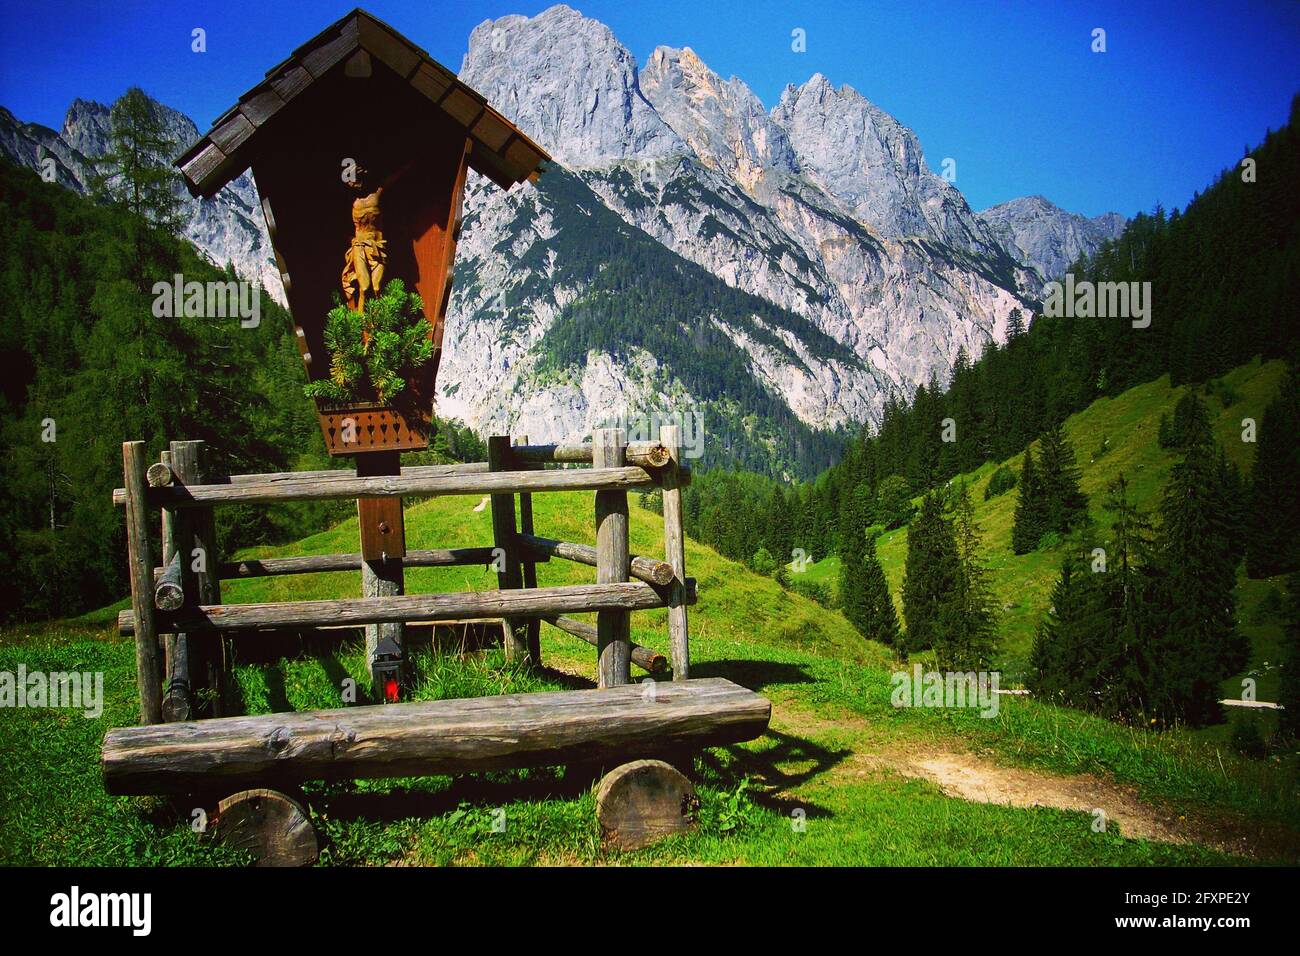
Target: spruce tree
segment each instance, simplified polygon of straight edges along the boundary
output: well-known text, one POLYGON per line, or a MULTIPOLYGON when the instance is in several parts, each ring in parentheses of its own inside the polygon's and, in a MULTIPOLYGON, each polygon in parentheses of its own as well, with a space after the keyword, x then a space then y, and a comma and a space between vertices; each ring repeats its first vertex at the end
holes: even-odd
POLYGON ((851 611, 848 600, 844 599, 844 613, 864 637, 892 646, 899 644, 900 629, 896 611, 888 587, 886 578, 877 556, 874 537, 867 537, 865 544, 865 550, 859 562, 860 572, 853 576, 860 591, 853 602, 851 611))
POLYGON ((1223 513, 1221 488, 1213 451, 1201 442, 1187 449, 1185 457, 1173 467, 1163 496, 1160 559, 1167 619, 1156 644, 1154 666, 1157 679, 1153 702, 1165 719, 1180 719, 1194 727, 1221 720, 1218 696, 1221 681, 1244 666, 1248 655, 1247 641, 1235 628, 1235 561, 1232 556, 1230 518, 1223 513))
POLYGON ((1247 571, 1252 578, 1266 577, 1300 569, 1300 461, 1300 379, 1292 369, 1284 380, 1280 394, 1267 407, 1258 426, 1254 465, 1250 482, 1246 554, 1247 571))
POLYGON ((1087 511, 1087 498, 1079 489, 1080 474, 1072 447, 1066 439, 1059 422, 1049 426, 1041 435, 1038 474, 1038 479, 1044 504, 1045 530, 1064 534, 1083 521, 1087 511))
POLYGON ((1063 560, 1060 573, 1051 593, 1051 606, 1038 625, 1031 653, 1028 686, 1036 698, 1068 706, 1078 706, 1079 700, 1087 700, 1089 687, 1082 674, 1082 657, 1087 638, 1082 626, 1087 616, 1083 576, 1086 572, 1074 557, 1068 556, 1063 560))
POLYGON ((988 670, 997 651, 996 606, 988 580, 989 572, 981 562, 979 528, 975 520, 973 502, 965 482, 959 482, 953 521, 954 539, 958 569, 956 585, 945 601, 940 614, 940 625, 934 639, 935 658, 941 668, 956 670, 988 670))
POLYGON ((867 635, 869 616, 866 603, 865 563, 866 543, 865 536, 866 520, 862 506, 862 498, 853 491, 846 495, 841 511, 839 557, 839 594, 844 615, 862 634, 867 635))
POLYGON ((1292 572, 1287 579, 1287 599, 1284 619, 1283 656, 1279 702, 1283 708, 1280 717, 1280 729, 1285 736, 1291 739, 1300 738, 1300 572, 1292 572))
POLYGON ((1011 538, 1012 551, 1016 554, 1025 554, 1035 550, 1042 535, 1046 532, 1047 520, 1045 501, 1032 448, 1028 447, 1025 451, 1018 483, 1019 494, 1014 515, 1014 523, 1011 538))
POLYGON ((907 552, 903 590, 904 613, 906 628, 903 644, 906 654, 930 648, 935 641, 945 603, 959 584, 960 569, 952 525, 945 516, 942 492, 932 491, 925 494, 919 512, 908 527, 907 552))

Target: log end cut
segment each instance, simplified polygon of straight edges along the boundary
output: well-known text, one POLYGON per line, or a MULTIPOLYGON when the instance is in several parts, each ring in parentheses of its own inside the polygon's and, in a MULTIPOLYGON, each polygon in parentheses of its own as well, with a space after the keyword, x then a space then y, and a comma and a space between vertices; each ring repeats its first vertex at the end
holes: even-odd
POLYGON ((661 760, 643 759, 621 765, 603 777, 597 792, 597 815, 604 845, 623 850, 635 850, 676 834, 694 829, 699 803, 695 790, 689 779, 673 766, 661 760))

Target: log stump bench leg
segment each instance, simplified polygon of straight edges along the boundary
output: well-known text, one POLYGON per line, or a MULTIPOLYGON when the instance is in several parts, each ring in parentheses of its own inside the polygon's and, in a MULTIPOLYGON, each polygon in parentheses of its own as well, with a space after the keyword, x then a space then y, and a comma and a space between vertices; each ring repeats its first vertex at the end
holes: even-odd
POLYGON ((283 793, 270 789, 260 788, 238 792, 225 798, 218 804, 212 831, 215 839, 223 845, 252 852, 255 866, 280 867, 307 866, 317 858, 319 847, 316 832, 305 809, 295 800, 283 793))
POLYGON ((625 850, 639 849, 672 835, 692 831, 695 825, 699 803, 692 781, 666 761, 646 759, 623 764, 604 776, 597 791, 597 814, 604 846, 625 850))

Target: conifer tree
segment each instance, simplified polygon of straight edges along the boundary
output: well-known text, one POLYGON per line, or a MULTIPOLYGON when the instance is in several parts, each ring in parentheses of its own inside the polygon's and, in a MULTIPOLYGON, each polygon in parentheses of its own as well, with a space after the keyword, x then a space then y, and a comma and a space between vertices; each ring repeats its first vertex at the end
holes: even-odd
POLYGON ((864 582, 865 598, 864 605, 867 612, 865 634, 870 638, 892 646, 900 644, 901 631, 895 606, 892 599, 884 572, 876 552, 875 538, 871 536, 868 540, 864 560, 865 569, 864 582))
POLYGON ((903 642, 906 654, 930 648, 935 641, 944 604, 957 587, 960 571, 952 524, 945 518, 942 492, 932 491, 925 495, 918 513, 908 527, 907 550, 903 595, 906 630, 903 642))
POLYGON ((1088 642, 1087 625, 1090 615, 1087 610, 1088 603, 1083 576, 1087 573, 1073 556, 1068 556, 1063 560, 1060 573, 1051 593, 1051 605, 1037 628, 1030 659, 1030 673, 1027 683, 1035 697, 1067 706, 1076 706, 1089 698, 1090 684, 1083 672, 1083 654, 1088 642))
POLYGON ((139 87, 131 87, 113 104, 110 114, 110 131, 107 151, 95 164, 91 179, 91 194, 100 202, 126 210, 134 216, 168 233, 174 233, 179 226, 181 202, 176 190, 179 178, 169 159, 176 147, 167 137, 164 123, 157 107, 139 87))
POLYGON ((1246 554, 1247 571, 1252 578, 1265 577, 1300 569, 1300 461, 1300 379, 1292 369, 1284 380, 1280 394, 1267 407, 1258 426, 1255 459, 1250 483, 1246 554))
POLYGON ((1035 550, 1040 539, 1047 529, 1047 518, 1044 497, 1032 448, 1028 447, 1025 451, 1018 483, 1019 494, 1014 515, 1014 523, 1011 538, 1012 551, 1016 554, 1025 554, 1035 550))
POLYGON ((1086 517, 1087 497, 1079 490, 1080 472, 1076 464, 1074 451, 1058 422, 1049 426, 1043 433, 1040 440, 1038 478, 1043 504, 1046 530, 1064 534, 1077 525, 1086 517))
POLYGON ((953 520, 954 538, 958 569, 956 585, 945 601, 940 614, 940 625, 934 639, 936 659, 941 668, 956 670, 987 670, 991 665, 997 646, 995 603, 988 580, 988 570, 983 566, 980 551, 979 528, 975 520, 973 502, 965 482, 959 482, 953 520))
POLYGON ((859 489, 853 489, 845 497, 840 519, 839 574, 839 592, 844 615, 863 635, 869 636, 870 615, 867 602, 865 554, 866 550, 865 530, 867 525, 866 506, 866 496, 858 493, 859 489))
POLYGON ((1166 618, 1154 652, 1156 678, 1153 705, 1168 719, 1180 719, 1195 727, 1221 719, 1218 695, 1220 681, 1244 666, 1249 646, 1235 626, 1235 563, 1231 549, 1230 517, 1223 513, 1221 488, 1212 450, 1200 442, 1187 449, 1184 458, 1173 467, 1162 500, 1160 554, 1166 618))
POLYGON ((1283 660, 1279 701, 1283 708, 1280 720, 1280 728, 1283 734, 1291 739, 1300 738, 1300 572, 1292 572, 1287 579, 1287 599, 1284 619, 1283 660))

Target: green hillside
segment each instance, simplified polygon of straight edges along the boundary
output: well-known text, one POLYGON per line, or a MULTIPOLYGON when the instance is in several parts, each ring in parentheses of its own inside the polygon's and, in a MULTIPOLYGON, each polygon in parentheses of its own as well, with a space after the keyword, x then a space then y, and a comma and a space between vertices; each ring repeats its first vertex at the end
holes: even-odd
MULTIPOLYGON (((1172 415, 1174 406, 1189 386, 1171 387, 1167 376, 1109 398, 1100 399, 1066 420, 1064 428, 1082 471, 1081 489, 1089 496, 1093 528, 1080 530, 1053 547, 1017 556, 1009 546, 1017 495, 1014 489, 985 502, 982 495, 990 477, 1001 463, 1019 471, 1021 454, 1000 463, 988 463, 961 478, 970 483, 984 537, 984 551, 993 590, 1001 606, 1002 666, 1008 682, 1022 679, 1037 624, 1050 605, 1050 594, 1065 553, 1091 547, 1094 532, 1106 519, 1101 505, 1107 484, 1122 472, 1130 480, 1130 492, 1138 508, 1153 513, 1176 456, 1158 445, 1157 432, 1161 415, 1172 415)), ((1256 362, 1236 368, 1220 378, 1205 399, 1214 417, 1215 438, 1246 475, 1253 464, 1254 446, 1241 440, 1243 418, 1261 419, 1264 409, 1276 394, 1285 369, 1285 362, 1256 362)), ((1276 664, 1277 628, 1266 622, 1260 627, 1250 610, 1277 582, 1242 580, 1239 597, 1243 622, 1255 634, 1257 658, 1250 668, 1260 668, 1267 659, 1276 664)), ((878 554, 902 619, 901 593, 907 546, 907 527, 883 533, 877 540, 878 554)), ((838 579, 838 557, 832 556, 809 567, 805 573, 834 587, 838 579)), ((1274 689, 1275 673, 1260 679, 1261 700, 1274 689)))
MULTIPOLYGON (((1300 813, 1295 794, 1295 760, 1248 760, 1203 737, 1179 731, 1152 733, 1021 698, 1001 698, 997 716, 983 720, 976 711, 897 709, 890 704, 890 652, 861 640, 840 614, 813 603, 689 540, 687 571, 699 580, 699 602, 691 614, 693 675, 727 677, 766 694, 774 703, 772 728, 757 742, 707 751, 697 763, 702 806, 700 831, 634 854, 611 854, 599 849, 590 777, 551 770, 308 786, 310 809, 324 840, 325 864, 712 863, 894 865, 1156 865, 1300 859, 1300 813), (1130 812, 1099 834, 1085 806, 1006 806, 950 797, 914 766, 925 757, 958 762, 1026 788, 1085 786, 1089 807, 1120 801, 1130 812), (506 808, 507 833, 491 832, 492 812, 506 808)), ((192 831, 188 809, 162 800, 107 797, 98 781, 98 747, 107 727, 135 723, 134 645, 112 633, 113 608, 76 621, 0 630, 0 669, 96 669, 106 673, 106 711, 95 719, 50 709, 13 710, 0 725, 0 863, 175 864, 237 862, 192 831)), ((508 668, 497 649, 467 657, 413 654, 416 699, 592 686, 595 649, 544 626, 544 671, 533 673, 508 668)), ((358 635, 336 650, 269 661, 246 644, 235 671, 244 710, 260 712, 339 706, 340 680, 350 675, 367 686, 358 635)), ((443 498, 415 504, 406 513, 411 548, 490 543, 490 511, 473 498, 443 498)), ((345 596, 359 591, 355 574, 330 574, 230 582, 224 596, 233 602, 345 596)), ((595 537, 591 495, 534 496, 538 532, 584 542, 595 537)), ((408 591, 493 588, 494 576, 480 569, 421 569, 408 572, 408 591)), ((1120 444, 1142 421, 1122 399, 1103 405, 1091 425, 1110 429, 1115 459, 1137 462, 1120 444)), ((355 550, 355 520, 287 548, 258 550, 258 556, 355 550)), ((634 505, 630 536, 635 553, 662 553, 661 519, 634 505)), ((665 613, 634 614, 634 640, 666 650, 665 613)), ((538 568, 542 585, 592 580, 592 569, 556 560, 538 568)), ((1233 387, 1255 402, 1276 368, 1243 369, 1233 387)), ((983 512, 992 525, 1003 502, 983 512)))

